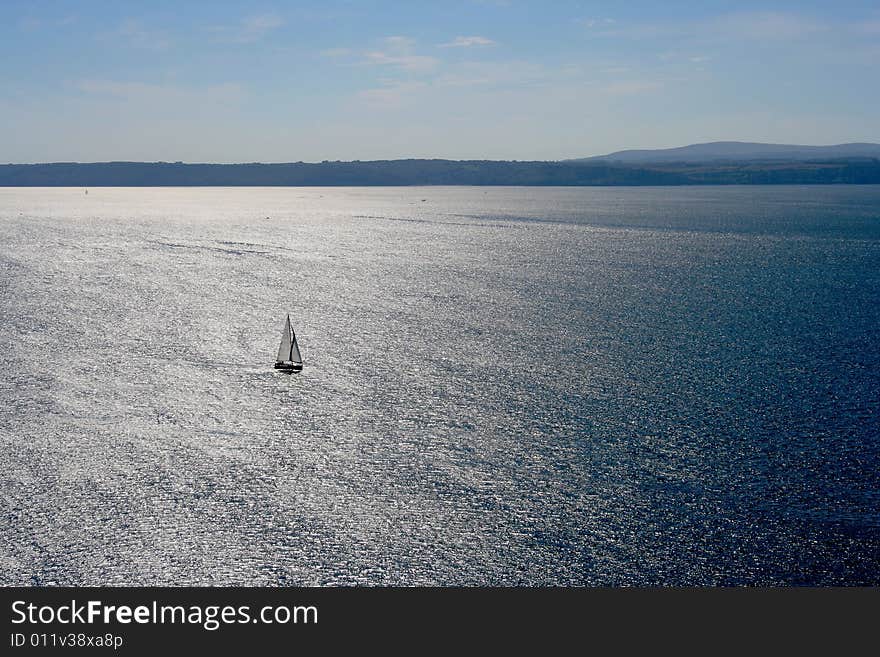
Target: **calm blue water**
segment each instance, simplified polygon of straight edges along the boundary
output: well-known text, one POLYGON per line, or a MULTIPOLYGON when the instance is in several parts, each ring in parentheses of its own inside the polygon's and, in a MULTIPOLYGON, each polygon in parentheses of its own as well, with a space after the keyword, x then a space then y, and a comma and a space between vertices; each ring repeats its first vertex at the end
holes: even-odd
POLYGON ((880 186, 836 187, 606 188, 89 189, 0 189, 0 576, 3 584, 465 584, 469 585, 880 584, 880 186), (276 374, 272 365, 286 312, 290 311, 307 366, 301 375, 276 374))

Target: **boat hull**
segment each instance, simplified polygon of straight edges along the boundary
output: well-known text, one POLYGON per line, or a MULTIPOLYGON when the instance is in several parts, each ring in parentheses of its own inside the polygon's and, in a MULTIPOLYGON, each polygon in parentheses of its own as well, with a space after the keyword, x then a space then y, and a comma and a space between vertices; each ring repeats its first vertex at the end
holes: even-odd
POLYGON ((276 362, 274 366, 275 369, 278 370, 290 372, 298 372, 302 370, 304 366, 300 363, 284 362, 276 362))

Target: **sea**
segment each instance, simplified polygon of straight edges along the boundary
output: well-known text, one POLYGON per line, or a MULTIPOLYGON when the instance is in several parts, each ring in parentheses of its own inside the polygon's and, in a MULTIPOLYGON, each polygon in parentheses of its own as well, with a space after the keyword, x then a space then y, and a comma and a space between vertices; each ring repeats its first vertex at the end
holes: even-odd
POLYGON ((0 583, 7 585, 114 585, 815 586, 880 584, 880 186, 599 187, 595 188, 453 187, 302 188, 79 188, 0 188, 0 583), (306 364, 300 374, 278 372, 272 367, 288 312, 306 364))

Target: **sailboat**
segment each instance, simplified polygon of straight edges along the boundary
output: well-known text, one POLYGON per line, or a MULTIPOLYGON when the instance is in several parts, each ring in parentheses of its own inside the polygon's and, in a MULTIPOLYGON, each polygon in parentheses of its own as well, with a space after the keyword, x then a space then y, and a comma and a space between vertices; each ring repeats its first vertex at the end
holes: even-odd
POLYGON ((295 334, 290 323, 290 317, 288 313, 283 330, 282 337, 274 367, 279 370, 300 372, 303 367, 303 361, 298 346, 295 334))

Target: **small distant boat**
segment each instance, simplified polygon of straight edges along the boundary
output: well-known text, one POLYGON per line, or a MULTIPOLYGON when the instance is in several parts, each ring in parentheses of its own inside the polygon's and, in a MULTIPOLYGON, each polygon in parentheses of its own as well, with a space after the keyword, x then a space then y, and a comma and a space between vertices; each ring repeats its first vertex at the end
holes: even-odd
POLYGON ((283 330, 282 337, 274 367, 279 370, 295 372, 301 371, 303 367, 303 363, 295 335, 290 322, 290 317, 288 313, 283 330))

